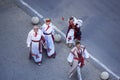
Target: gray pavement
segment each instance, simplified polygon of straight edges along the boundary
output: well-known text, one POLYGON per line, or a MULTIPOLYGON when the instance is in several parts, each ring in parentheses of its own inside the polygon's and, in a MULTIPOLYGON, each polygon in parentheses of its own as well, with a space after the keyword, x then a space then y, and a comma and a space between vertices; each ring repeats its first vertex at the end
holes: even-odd
MULTIPOLYGON (((56 59, 48 59, 44 53, 43 56, 43 64, 40 66, 36 65, 33 61, 28 59, 28 55, 29 53, 26 44, 26 40, 28 32, 32 29, 31 21, 31 17, 28 15, 22 10, 15 5, 6 1, 2 1, 2 5, 1 3, 0 6, 2 6, 2 8, 0 8, 0 41, 0 52, 1 50, 0 59, 0 80, 69 80, 68 77, 68 73, 69 67, 65 58, 68 54, 65 52, 68 51, 67 47, 63 43, 59 44, 56 45, 57 55, 56 59), (59 49, 57 48, 60 46, 64 46, 64 48, 59 49), (63 50, 66 48, 66 51, 63 50)), ((72 78, 72 80, 76 80, 76 74, 75 77, 72 78)))
POLYGON ((48 17, 52 18, 54 23, 59 29, 65 33, 66 33, 67 27, 67 19, 71 16, 75 16, 84 20, 84 23, 82 31, 83 33, 82 43, 86 45, 88 49, 91 53, 94 56, 104 64, 111 70, 115 73, 120 76, 120 71, 119 73, 120 67, 120 60, 119 56, 120 48, 120 41, 119 43, 120 37, 120 31, 119 33, 120 27, 119 29, 120 21, 120 4, 119 6, 120 1, 118 0, 108 0, 110 1, 104 0, 75 0, 77 1, 69 0, 58 0, 60 1, 53 0, 47 1, 49 0, 40 0, 42 1, 37 0, 31 1, 33 0, 23 0, 26 2, 41 14, 46 17, 48 17), (62 16, 65 17, 65 21, 62 21, 61 18, 62 16))
MULTIPOLYGON (((31 17, 29 17, 35 15, 29 10, 20 4, 18 0, 17 5, 17 6, 10 0, 9 1, 5 0, 0 2, 0 41, 1 39, 0 46, 0 52, 1 50, 0 59, 0 80, 77 80, 77 76, 76 74, 70 79, 68 79, 68 71, 70 68, 66 60, 67 57, 70 50, 65 44, 65 40, 60 43, 56 43, 55 45, 57 53, 57 57, 54 59, 48 59, 44 53, 43 56, 43 65, 39 66, 33 63, 35 62, 29 60, 28 57, 29 52, 26 46, 26 40, 28 32, 32 29, 31 21, 31 17)), ((63 0, 55 1, 57 0, 48 1, 49 4, 45 5, 47 1, 45 0, 40 0, 42 1, 37 0, 31 1, 33 0, 24 0, 28 3, 35 9, 45 17, 49 17, 53 19, 53 23, 61 30, 65 33, 67 28, 67 18, 72 15, 74 15, 83 19, 84 19, 84 23, 82 31, 83 33, 82 43, 85 44, 89 52, 97 58, 109 68, 113 71, 118 75, 120 74, 118 70, 120 69, 119 46, 120 48, 119 41, 119 27, 118 27, 120 22, 119 13, 119 7, 120 7, 117 1, 115 2, 111 0, 108 2, 105 0, 97 1, 99 0, 91 0, 93 1, 86 0, 82 0, 73 2, 72 0, 68 1, 63 0), (65 21, 62 21, 61 18, 63 16, 65 17, 65 21)), ((82 69, 83 79, 84 80, 100 80, 99 76, 102 71, 104 71, 105 70, 93 61, 91 59, 89 63, 86 62, 86 66, 82 69)), ((117 79, 111 76, 110 80, 115 80, 117 79)))

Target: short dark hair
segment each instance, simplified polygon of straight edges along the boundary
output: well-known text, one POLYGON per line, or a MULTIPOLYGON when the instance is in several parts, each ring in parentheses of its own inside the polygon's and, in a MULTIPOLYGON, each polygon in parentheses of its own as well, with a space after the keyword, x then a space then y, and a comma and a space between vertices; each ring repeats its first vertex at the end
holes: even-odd
POLYGON ((73 20, 73 17, 70 17, 69 20, 73 20))
POLYGON ((77 40, 76 45, 81 44, 79 40, 78 42, 77 40))

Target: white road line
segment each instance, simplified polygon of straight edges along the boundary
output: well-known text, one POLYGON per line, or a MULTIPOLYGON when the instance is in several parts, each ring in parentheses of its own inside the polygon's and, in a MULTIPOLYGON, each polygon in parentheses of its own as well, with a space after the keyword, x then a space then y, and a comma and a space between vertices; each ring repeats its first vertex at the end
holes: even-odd
MULTIPOLYGON (((34 9, 32 7, 22 0, 20 0, 21 3, 28 8, 33 12, 39 17, 45 21, 44 17, 40 14, 34 9)), ((64 33, 62 32, 54 25, 54 29, 60 33, 64 38, 65 40, 66 37, 64 33)))
POLYGON ((64 38, 65 40, 66 38, 65 34, 61 31, 54 25, 54 29, 60 33, 64 38))
POLYGON ((40 14, 34 9, 25 2, 22 0, 20 0, 21 3, 32 11, 38 16, 41 18, 42 18, 44 17, 40 14))
MULTIPOLYGON (((116 74, 110 70, 110 69, 97 59, 90 54, 90 57, 102 67, 111 74, 119 80, 120 80, 120 77, 116 74)), ((25 2, 22 0, 20 0, 21 3, 32 11, 38 16, 44 20, 42 15, 38 13, 38 12, 25 2)), ((66 38, 65 34, 61 31, 55 26, 56 27, 54 27, 56 31, 57 31, 65 38, 66 38)))
POLYGON ((120 80, 120 77, 116 74, 110 70, 110 69, 97 59, 90 54, 90 57, 102 67, 111 74, 119 80, 120 80))

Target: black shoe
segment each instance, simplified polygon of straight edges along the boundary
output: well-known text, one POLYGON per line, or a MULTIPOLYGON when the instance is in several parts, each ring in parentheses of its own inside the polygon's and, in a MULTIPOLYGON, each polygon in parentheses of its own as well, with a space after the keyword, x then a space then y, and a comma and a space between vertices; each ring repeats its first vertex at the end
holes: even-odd
POLYGON ((55 60, 56 55, 56 51, 54 55, 53 53, 53 57, 55 60))
POLYGON ((56 56, 53 56, 54 60, 56 56))

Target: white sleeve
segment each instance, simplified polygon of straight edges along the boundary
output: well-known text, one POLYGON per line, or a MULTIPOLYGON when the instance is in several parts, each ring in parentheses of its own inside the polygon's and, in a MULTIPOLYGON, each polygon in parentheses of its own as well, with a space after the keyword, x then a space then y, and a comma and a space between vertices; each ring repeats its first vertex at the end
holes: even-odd
POLYGON ((87 50, 85 48, 83 56, 85 58, 89 58, 90 56, 87 50))
POLYGON ((31 33, 29 31, 27 39, 27 47, 30 47, 31 41, 31 33))
POLYGON ((74 25, 76 25, 77 21, 77 18, 75 17, 73 17, 74 21, 74 25))
POLYGON ((71 63, 72 61, 73 63, 74 55, 71 53, 70 53, 67 58, 67 61, 71 63))
POLYGON ((55 32, 54 27, 52 30, 52 33, 54 36, 55 32))
POLYGON ((78 26, 77 24, 77 27, 81 27, 83 25, 83 21, 80 19, 78 19, 77 22, 78 26))
POLYGON ((82 26, 83 22, 81 19, 76 19, 78 18, 74 17, 74 25, 78 24, 77 27, 78 28, 82 26))
POLYGON ((56 26, 51 23, 52 29, 52 34, 54 35, 55 34, 55 30, 56 26))
POLYGON ((44 24, 43 24, 40 29, 41 29, 42 32, 44 32, 44 24))

